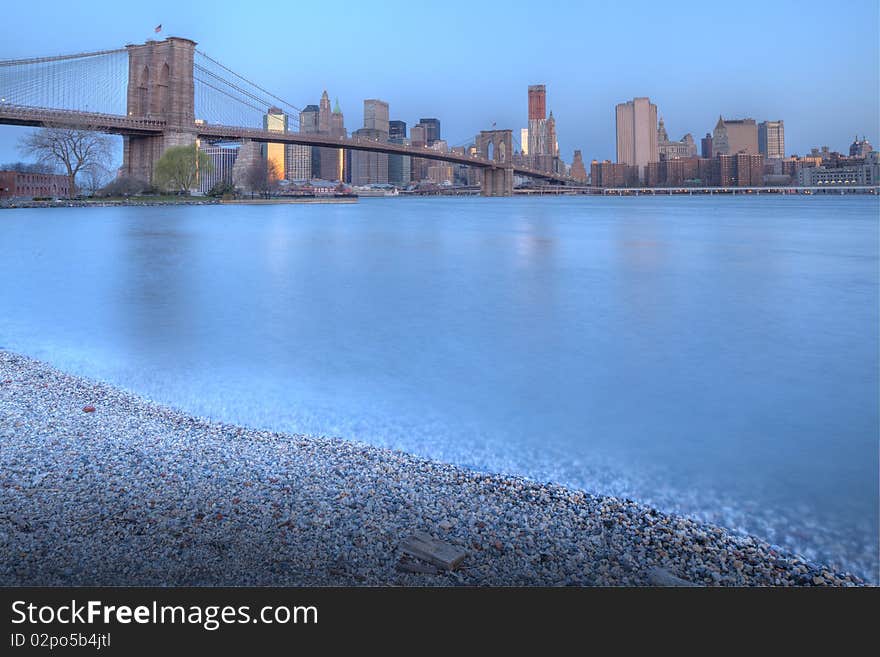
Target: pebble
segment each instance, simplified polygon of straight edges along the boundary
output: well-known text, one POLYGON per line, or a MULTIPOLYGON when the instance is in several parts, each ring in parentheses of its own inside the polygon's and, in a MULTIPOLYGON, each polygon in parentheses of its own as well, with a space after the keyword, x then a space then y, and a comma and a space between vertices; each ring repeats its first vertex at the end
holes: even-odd
POLYGON ((260 431, 194 417, 97 382, 65 374, 37 361, 0 349, 0 381, 12 381, 0 387, 0 586, 297 586, 364 585, 639 586, 664 572, 691 585, 808 585, 851 586, 865 583, 856 576, 802 557, 754 537, 624 499, 511 476, 494 475, 340 439, 260 431), (443 531, 443 541, 470 548, 467 567, 455 573, 426 574, 417 567, 398 569, 400 540, 434 526, 443 531), (80 399, 102 411, 86 417, 80 399))

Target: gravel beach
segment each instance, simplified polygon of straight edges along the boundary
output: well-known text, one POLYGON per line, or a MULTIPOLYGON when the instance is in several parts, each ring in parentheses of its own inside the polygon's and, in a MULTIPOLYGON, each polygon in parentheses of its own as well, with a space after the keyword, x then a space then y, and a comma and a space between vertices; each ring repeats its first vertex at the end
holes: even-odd
POLYGON ((0 349, 0 585, 277 585, 671 585, 859 585, 859 578, 813 564, 762 541, 620 499, 514 477, 491 475, 340 439, 282 434, 244 428, 193 417, 103 384, 67 375, 35 360, 0 349), (432 572, 432 566, 402 557, 401 545, 416 532, 425 532, 468 553, 457 570, 432 572))

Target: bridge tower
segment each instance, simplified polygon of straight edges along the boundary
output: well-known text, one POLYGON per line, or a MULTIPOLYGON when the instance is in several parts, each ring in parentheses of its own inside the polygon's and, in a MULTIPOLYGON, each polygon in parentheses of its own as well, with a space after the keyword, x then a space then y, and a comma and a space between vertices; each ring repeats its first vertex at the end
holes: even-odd
POLYGON ((477 148, 480 155, 497 163, 495 168, 483 168, 482 173, 481 196, 511 196, 513 192, 513 163, 512 130, 501 130, 481 131, 478 139, 477 148))
POLYGON ((144 44, 128 45, 129 66, 127 96, 127 115, 166 121, 164 134, 153 136, 124 136, 123 167, 125 174, 148 182, 152 182, 155 164, 167 148, 180 145, 192 145, 196 140, 194 106, 194 82, 193 78, 195 42, 186 38, 170 37, 162 41, 148 41, 144 44))

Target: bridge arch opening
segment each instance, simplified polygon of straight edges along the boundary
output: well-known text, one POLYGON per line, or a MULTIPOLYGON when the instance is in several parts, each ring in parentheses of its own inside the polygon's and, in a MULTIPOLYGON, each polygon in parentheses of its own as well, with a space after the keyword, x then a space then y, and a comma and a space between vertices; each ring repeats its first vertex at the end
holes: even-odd
POLYGON ((167 62, 161 68, 153 97, 152 112, 158 114, 167 114, 169 97, 168 91, 170 76, 170 68, 167 62))
POLYGON ((495 149, 494 148, 494 144, 491 140, 487 145, 486 152, 486 158, 491 161, 494 160, 495 149))

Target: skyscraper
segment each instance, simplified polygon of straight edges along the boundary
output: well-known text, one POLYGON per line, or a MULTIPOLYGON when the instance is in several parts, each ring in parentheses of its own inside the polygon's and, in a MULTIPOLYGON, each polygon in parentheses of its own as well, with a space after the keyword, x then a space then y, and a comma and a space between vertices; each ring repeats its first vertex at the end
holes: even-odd
MULTIPOLYGON (((318 134, 319 116, 319 106, 312 104, 306 106, 300 113, 300 132, 304 134, 318 134)), ((308 168, 309 178, 314 177, 320 177, 320 157, 317 148, 307 146, 310 160, 310 164, 308 168)), ((302 166, 299 172, 304 173, 306 168, 302 166)))
POLYGON ((587 182, 587 175, 581 152, 580 150, 575 150, 570 173, 571 177, 582 182, 587 182))
MULTIPOLYGON (((355 150, 351 152, 351 181, 353 185, 365 185, 377 183, 388 183, 388 154, 355 150)), ((364 127, 354 132, 354 137, 382 142, 387 142, 389 138, 390 123, 389 118, 389 106, 387 102, 376 99, 366 99, 364 103, 364 127)))
POLYGON ((522 128, 520 131, 520 144, 522 151, 523 155, 529 155, 529 132, 528 128, 522 128))
POLYGON ((546 86, 542 84, 528 86, 528 117, 529 121, 536 120, 544 120, 546 117, 546 86))
POLYGON ((784 158, 784 122, 781 120, 777 121, 764 121, 758 125, 758 151, 767 158, 771 158, 780 159, 784 158))
MULTIPOLYGON (((388 174, 389 182, 400 187, 405 187, 411 182, 411 157, 397 154, 388 154, 388 174)), ((389 121, 389 141, 398 144, 409 145, 409 141, 407 138, 407 126, 404 121, 396 120, 389 121)))
POLYGON ((644 181, 645 169, 648 163, 659 161, 657 107, 646 97, 637 97, 632 100, 616 105, 616 112, 617 160, 618 163, 637 167, 639 180, 644 181))
MULTIPOLYGON (((344 124, 344 116, 342 112, 337 97, 330 120, 330 134, 332 137, 343 138, 347 136, 346 130, 344 124)), ((334 174, 332 180, 344 181, 346 177, 346 153, 344 149, 334 149, 336 152, 336 157, 334 174)))
POLYGON ((732 119, 724 120, 720 115, 713 133, 713 155, 734 155, 738 153, 759 154, 758 145, 758 130, 755 120, 750 118, 742 119, 732 119))
MULTIPOLYGON (((267 143, 265 149, 267 164, 267 169, 270 181, 276 181, 284 178, 286 174, 285 167, 285 145, 282 143, 267 143)), ((282 110, 276 107, 270 107, 264 118, 264 129, 271 132, 277 132, 282 133, 287 132, 288 125, 287 116, 282 110)))
POLYGON ((398 120, 389 121, 389 140, 400 139, 405 139, 407 136, 407 126, 406 122, 398 120))
POLYGON ((437 141, 441 139, 440 121, 435 118, 421 118, 419 124, 425 127, 426 133, 427 145, 432 146, 437 141))
POLYGON ((701 158, 713 158, 713 141, 711 133, 706 133, 705 137, 701 139, 701 158))
MULTIPOLYGON (((423 158, 412 157, 411 162, 411 181, 418 182, 424 180, 427 176, 428 161, 423 158)), ((411 145, 415 148, 423 148, 427 146, 427 129, 423 124, 419 123, 412 127, 410 134, 410 139, 411 145)))
POLYGON ((368 99, 364 101, 364 128, 377 131, 384 133, 386 140, 389 133, 389 103, 376 99, 368 99))

